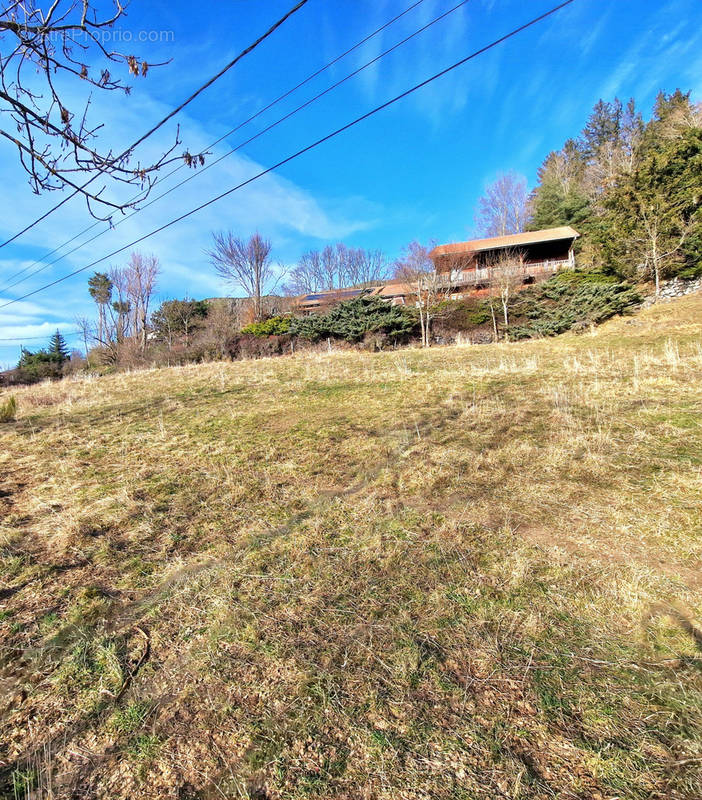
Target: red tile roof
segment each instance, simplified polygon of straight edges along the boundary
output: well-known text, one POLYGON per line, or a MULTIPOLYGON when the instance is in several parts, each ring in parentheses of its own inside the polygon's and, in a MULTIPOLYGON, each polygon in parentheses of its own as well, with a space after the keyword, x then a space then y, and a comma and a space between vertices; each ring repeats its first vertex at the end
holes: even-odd
POLYGON ((569 225, 555 228, 496 237, 479 239, 456 243, 436 246, 429 254, 431 258, 452 254, 476 252, 495 249, 501 249, 523 245, 568 239, 574 239, 579 237, 579 233, 569 225))

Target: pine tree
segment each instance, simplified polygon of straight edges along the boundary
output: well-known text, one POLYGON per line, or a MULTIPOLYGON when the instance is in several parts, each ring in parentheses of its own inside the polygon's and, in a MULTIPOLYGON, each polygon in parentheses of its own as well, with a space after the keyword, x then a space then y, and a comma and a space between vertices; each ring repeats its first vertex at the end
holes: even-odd
POLYGON ((565 144, 562 150, 549 153, 538 171, 538 184, 531 196, 532 216, 530 227, 535 230, 566 225, 571 225, 578 228, 589 215, 589 200, 584 187, 585 173, 585 155, 581 146, 577 141, 570 139, 565 144))
POLYGON ((582 134, 583 145, 586 156, 590 159, 596 158, 603 148, 616 147, 619 143, 623 109, 621 101, 616 96, 612 103, 599 100, 595 105, 589 117, 582 134))
POLYGON ((101 345, 105 345, 105 337, 107 325, 106 314, 106 308, 110 305, 113 288, 113 284, 108 274, 95 272, 88 282, 89 293, 98 307, 98 338, 101 345))
POLYGON ((601 240, 602 252, 619 273, 632 275, 636 268, 643 269, 659 288, 661 278, 684 269, 691 275, 700 268, 700 246, 702 242, 702 195, 699 188, 699 176, 702 169, 702 128, 683 127, 674 139, 669 130, 661 137, 660 119, 654 118, 644 133, 645 145, 639 150, 635 168, 631 174, 621 178, 617 186, 606 197, 601 240))
POLYGON ((52 359, 58 363, 61 364, 69 359, 69 351, 65 340, 58 328, 52 337, 49 344, 48 352, 52 359))

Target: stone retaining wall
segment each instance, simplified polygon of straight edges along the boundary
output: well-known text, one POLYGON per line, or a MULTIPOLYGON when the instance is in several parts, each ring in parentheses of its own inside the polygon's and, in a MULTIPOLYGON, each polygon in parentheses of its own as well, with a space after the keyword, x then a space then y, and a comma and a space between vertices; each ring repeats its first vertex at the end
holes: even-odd
POLYGON ((646 298, 643 305, 646 306, 651 305, 656 302, 666 302, 695 292, 702 291, 702 278, 691 280, 686 280, 676 277, 669 281, 663 282, 661 285, 659 296, 651 295, 646 298))

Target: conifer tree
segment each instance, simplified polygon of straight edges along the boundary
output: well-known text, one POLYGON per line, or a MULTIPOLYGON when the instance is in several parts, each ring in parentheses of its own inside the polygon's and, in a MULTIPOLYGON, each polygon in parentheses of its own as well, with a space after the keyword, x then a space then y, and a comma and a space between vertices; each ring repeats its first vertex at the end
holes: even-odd
POLYGON ((106 310, 111 301, 113 289, 113 282, 107 274, 95 272, 88 281, 88 289, 90 295, 98 306, 98 338, 101 345, 105 345, 105 335, 107 327, 106 310))
POLYGON ((48 352, 52 359, 60 364, 63 363, 69 359, 69 352, 68 347, 64 338, 58 329, 52 337, 49 344, 48 352))

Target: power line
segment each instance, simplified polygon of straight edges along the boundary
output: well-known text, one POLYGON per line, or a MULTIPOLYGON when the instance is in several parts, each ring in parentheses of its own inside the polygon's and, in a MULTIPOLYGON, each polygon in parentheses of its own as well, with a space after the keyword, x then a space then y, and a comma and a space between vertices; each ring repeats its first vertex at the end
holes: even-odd
MULTIPOLYGON (((44 340, 51 337, 54 333, 47 333, 46 335, 29 337, 9 338, 0 338, 0 342, 16 343, 20 344, 26 341, 31 341, 44 340)), ((72 331, 67 333, 62 333, 63 338, 82 334, 82 331, 72 331)))
MULTIPOLYGON (((462 1, 435 18, 341 79, 320 92, 280 118, 225 153, 196 172, 192 173, 186 178, 150 200, 140 208, 133 211, 117 222, 113 228, 123 223, 169 194, 213 167, 236 152, 287 120, 372 65, 468 3, 471 0, 460 0, 462 1)), ((5 286, 0 291, 4 292, 38 274, 54 264, 86 246, 112 229, 106 228, 80 244, 58 258, 53 260, 21 279, 5 286)), ((228 133, 233 132, 246 123, 243 123, 228 133)), ((175 169, 166 178, 175 173, 175 169)), ((225 134, 219 141, 230 134, 225 134)))
POLYGON ((431 83, 525 30, 549 17, 576 0, 564 0, 564 1, 483 47, 392 98, 283 159, 246 180, 148 233, 76 270, 41 287, 0 305, 0 309, 30 297, 101 263, 127 250, 239 190, 337 136, 431 83))
MULTIPOLYGON (((299 2, 274 23, 269 29, 241 52, 217 73, 202 85, 186 99, 131 145, 127 149, 108 164, 107 168, 111 167, 133 151, 140 144, 152 135, 220 78, 241 60, 255 49, 289 18, 308 2, 308 0, 299 0, 299 2)), ((23 229, 4 242, 0 243, 1 248, 14 241, 53 213, 93 182, 99 175, 103 174, 104 169, 95 173, 88 181, 23 229)))
MULTIPOLYGON (((410 6, 369 34, 345 51, 308 76, 296 85, 282 94, 242 122, 238 124, 206 147, 205 150, 210 150, 229 136, 248 124, 305 85, 400 19, 426 0, 416 0, 410 6)), ((8 284, 1 288, 0 292, 4 292, 56 263, 87 244, 92 242, 98 237, 92 237, 77 247, 32 272, 24 279, 8 284)), ((101 223, 99 219, 62 244, 45 254, 44 259, 60 250, 101 223)), ((108 226, 99 236, 117 226, 165 195, 163 193, 150 202, 129 214, 112 226, 108 226)), ((43 259, 35 261, 7 278, 9 282, 41 263, 43 259)), ((215 161, 208 163, 204 168, 192 174, 188 181, 223 159, 219 158, 215 161)), ((166 180, 180 170, 184 168, 185 164, 181 163, 160 180, 166 180)), ((244 146, 254 139, 252 139, 239 145, 236 149, 244 146)), ((261 135, 271 128, 267 128, 265 131, 261 131, 257 136, 261 135)), ((137 194, 130 202, 134 202, 138 198, 137 194)), ((279 121, 281 122, 293 114, 290 114, 279 121)), ((322 95, 316 95, 315 100, 322 95)), ((236 151, 232 150, 228 155, 236 151)), ((182 185, 185 181, 177 185, 182 185)), ((298 109, 293 113, 297 113, 298 109)))

